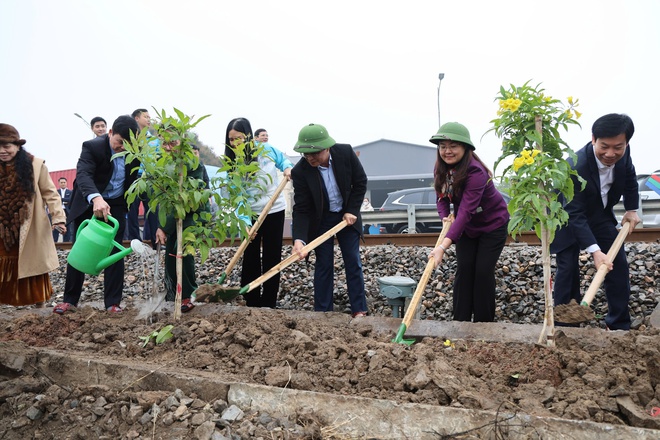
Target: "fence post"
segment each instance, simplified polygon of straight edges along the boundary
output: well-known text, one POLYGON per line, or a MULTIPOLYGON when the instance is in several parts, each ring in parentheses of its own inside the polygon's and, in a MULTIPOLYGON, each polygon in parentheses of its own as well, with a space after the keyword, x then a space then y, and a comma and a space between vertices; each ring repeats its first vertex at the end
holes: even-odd
POLYGON ((408 224, 408 233, 416 233, 416 218, 415 205, 411 204, 407 204, 408 224))

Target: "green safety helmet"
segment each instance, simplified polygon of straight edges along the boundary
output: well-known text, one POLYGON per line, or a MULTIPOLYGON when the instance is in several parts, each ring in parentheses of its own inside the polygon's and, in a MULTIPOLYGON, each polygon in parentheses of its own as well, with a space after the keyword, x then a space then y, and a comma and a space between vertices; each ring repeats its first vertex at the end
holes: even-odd
POLYGON ((442 125, 439 129, 437 133, 430 138, 431 143, 438 145, 440 141, 449 140, 460 142, 469 146, 472 150, 476 149, 470 138, 469 130, 462 124, 455 122, 450 122, 442 125))
POLYGON ((319 124, 310 123, 310 124, 302 128, 299 133, 298 140, 294 147, 294 151, 301 153, 315 153, 331 147, 336 144, 335 140, 331 137, 329 135, 325 127, 319 124))

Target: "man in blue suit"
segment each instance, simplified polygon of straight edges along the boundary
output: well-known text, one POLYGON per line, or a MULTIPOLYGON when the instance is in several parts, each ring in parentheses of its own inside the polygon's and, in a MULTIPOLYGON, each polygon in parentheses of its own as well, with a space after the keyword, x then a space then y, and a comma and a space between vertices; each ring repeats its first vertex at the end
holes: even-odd
POLYGON ((577 152, 577 161, 571 165, 586 182, 585 190, 579 191, 581 184, 573 177, 576 190, 575 198, 564 207, 569 215, 568 224, 558 230, 550 249, 556 256, 557 267, 554 288, 555 305, 568 304, 571 299, 581 302, 579 256, 581 250, 585 250, 592 256, 596 269, 603 264, 609 265, 610 271, 605 278, 604 283, 608 306, 608 311, 605 321, 610 330, 629 330, 631 324, 628 304, 630 295, 629 273, 624 246, 618 253, 613 261, 609 261, 606 254, 617 236, 617 221, 612 209, 623 195, 625 211, 622 222, 630 222, 631 232, 640 221, 637 211, 639 204, 638 184, 630 153, 629 142, 634 132, 634 126, 630 117, 623 114, 608 114, 597 119, 592 126, 592 141, 577 152))

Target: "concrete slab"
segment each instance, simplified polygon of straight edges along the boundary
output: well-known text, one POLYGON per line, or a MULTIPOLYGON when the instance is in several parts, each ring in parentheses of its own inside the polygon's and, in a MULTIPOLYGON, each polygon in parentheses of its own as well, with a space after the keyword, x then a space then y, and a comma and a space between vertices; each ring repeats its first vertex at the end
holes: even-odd
MULTIPOLYGON (((462 439, 465 435, 483 438, 506 434, 498 438, 521 439, 535 438, 554 439, 578 438, 588 440, 629 439, 644 440, 659 439, 657 430, 542 417, 416 404, 400 404, 393 401, 336 395, 278 388, 252 384, 223 382, 211 373, 172 367, 145 364, 137 365, 111 359, 89 358, 73 353, 49 349, 33 348, 29 355, 39 371, 57 383, 76 383, 80 385, 104 385, 116 390, 173 391, 178 388, 187 394, 195 392, 203 400, 211 401, 221 398, 246 410, 251 409, 276 414, 312 413, 326 422, 328 431, 340 438, 395 438, 436 439, 444 435, 462 439)), ((23 360, 3 359, 9 363, 17 366, 23 360)), ((11 350, 6 350, 6 356, 12 357, 11 350)))
MULTIPOLYGON (((479 340, 489 342, 507 342, 536 343, 542 330, 542 324, 521 324, 501 322, 485 323, 478 323, 451 321, 419 320, 413 320, 405 335, 405 339, 413 339, 420 340, 425 337, 432 337, 451 340, 458 339, 479 340)), ((267 312, 278 313, 286 313, 293 318, 297 316, 309 318, 330 320, 339 325, 370 325, 375 333, 386 334, 395 337, 402 322, 401 318, 374 316, 352 319, 350 315, 336 312, 332 313, 325 313, 309 311, 271 309, 261 309, 267 312)), ((556 327, 556 332, 562 332, 572 338, 589 338, 593 344, 599 345, 599 341, 603 341, 623 337, 626 333, 622 331, 607 331, 603 329, 594 328, 556 327)), ((189 313, 204 316, 232 313, 244 307, 220 303, 207 303, 195 308, 189 313)), ((651 324, 655 327, 660 327, 660 303, 651 316, 651 324)), ((24 310, 18 312, 35 313, 45 316, 52 313, 52 308, 48 308, 24 310)), ((86 302, 81 306, 88 306, 102 310, 104 305, 100 302, 86 302)), ((144 301, 133 301, 129 306, 139 309, 144 301)), ((173 303, 166 303, 163 309, 172 311, 173 303)), ((11 319, 8 315, 4 319, 11 319)), ((4 317, 0 315, 0 321, 4 317)))

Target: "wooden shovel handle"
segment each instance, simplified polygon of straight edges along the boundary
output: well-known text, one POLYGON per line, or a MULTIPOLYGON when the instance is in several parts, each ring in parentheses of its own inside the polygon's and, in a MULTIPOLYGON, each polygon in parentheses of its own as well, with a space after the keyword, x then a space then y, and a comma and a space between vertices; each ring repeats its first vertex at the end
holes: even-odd
POLYGON ((237 251, 228 264, 224 271, 227 276, 229 275, 240 259, 251 240, 251 236, 257 231, 269 213, 273 205, 288 182, 288 180, 285 175, 273 195, 264 207, 255 223, 253 224, 248 233, 248 237, 242 241, 237 250, 237 251))
MULTIPOLYGON (((596 274, 593 279, 591 284, 584 296, 582 300, 581 305, 589 306, 593 300, 605 277, 609 271, 609 268, 607 264, 603 263, 598 269, 596 274)), ((613 262, 623 243, 630 229, 630 223, 626 222, 622 226, 615 240, 607 253, 607 257, 608 261, 613 262)))
MULTIPOLYGON (((245 293, 250 291, 259 286, 279 272, 299 259, 298 254, 293 254, 270 269, 264 274, 248 284, 245 291, 245 287, 241 288, 241 293, 245 293)), ((341 222, 312 241, 303 247, 302 251, 307 253, 321 244, 348 225, 347 220, 342 220, 341 222)))
MULTIPOLYGON (((426 267, 418 284, 409 305, 407 309, 402 323, 408 328, 415 314, 422 295, 435 266, 435 259, 431 256, 428 261, 426 267)), ((435 247, 439 246, 442 242, 447 234, 454 218, 450 218, 443 220, 443 227, 436 243, 435 247)))

